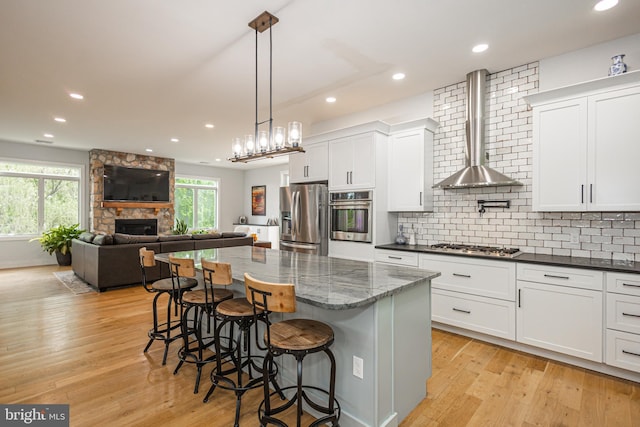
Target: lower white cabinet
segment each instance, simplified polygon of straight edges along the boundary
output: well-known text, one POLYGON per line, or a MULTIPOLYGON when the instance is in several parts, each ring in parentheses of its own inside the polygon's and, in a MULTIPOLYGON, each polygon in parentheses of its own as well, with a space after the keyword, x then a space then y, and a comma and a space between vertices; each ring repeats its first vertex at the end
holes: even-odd
POLYGON ((432 321, 438 322, 479 332, 515 341, 515 303, 494 298, 490 298, 433 288, 432 293, 432 321))
POLYGON ((516 336, 518 342, 597 362, 603 362, 603 315, 602 272, 584 269, 560 268, 543 265, 529 265, 518 263, 516 323, 516 336), (599 284, 599 289, 591 289, 599 284), (537 280, 522 280, 522 278, 537 280), (531 269, 536 270, 533 275, 531 269))
POLYGON ((610 365, 640 373, 640 275, 634 274, 607 272, 605 277, 607 285, 606 302, 606 339, 605 362, 610 365))
POLYGON ((395 250, 375 249, 375 262, 389 264, 412 267, 418 267, 418 254, 414 252, 399 251, 395 250))
POLYGON ((250 225, 250 234, 256 233, 258 241, 267 241, 271 242, 271 249, 279 249, 279 226, 272 226, 250 225))

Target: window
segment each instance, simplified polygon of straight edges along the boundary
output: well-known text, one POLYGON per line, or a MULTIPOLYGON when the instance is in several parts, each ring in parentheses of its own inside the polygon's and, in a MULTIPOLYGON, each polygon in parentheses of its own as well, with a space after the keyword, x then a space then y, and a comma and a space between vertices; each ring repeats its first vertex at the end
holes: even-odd
POLYGON ((218 225, 218 181, 213 179, 180 177, 176 177, 175 188, 175 217, 186 222, 190 229, 216 229, 218 225))
POLYGON ((36 235, 54 226, 80 224, 80 186, 82 171, 82 166, 61 165, 48 163, 28 163, 16 161, 0 160, 0 237, 36 235))

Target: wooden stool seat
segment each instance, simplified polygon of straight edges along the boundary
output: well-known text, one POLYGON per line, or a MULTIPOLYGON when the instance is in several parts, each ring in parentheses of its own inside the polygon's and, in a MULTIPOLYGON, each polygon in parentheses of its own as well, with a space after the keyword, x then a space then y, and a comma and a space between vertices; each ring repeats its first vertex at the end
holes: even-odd
POLYGON ((224 301, 217 305, 216 309, 216 313, 223 316, 232 317, 253 317, 253 306, 248 302, 246 298, 235 298, 233 299, 224 301))
MULTIPOLYGON (((171 277, 165 279, 161 279, 155 282, 151 286, 153 290, 160 291, 172 291, 174 290, 171 277)), ((180 277, 176 284, 179 289, 184 290, 191 289, 197 286, 198 284, 197 280, 194 278, 180 277)))
MULTIPOLYGON (((319 347, 331 345, 334 339, 333 329, 326 324, 321 322, 309 319, 290 319, 275 323, 270 326, 270 342, 273 347, 285 352, 292 351, 311 350, 319 347)), ((265 331, 265 339, 267 338, 265 331)))
POLYGON ((213 302, 215 304, 225 300, 233 298, 233 292, 229 290, 225 289, 215 289, 212 294, 210 289, 205 290, 203 289, 199 289, 184 294, 182 299, 185 304, 192 304, 203 305, 209 302, 213 302))

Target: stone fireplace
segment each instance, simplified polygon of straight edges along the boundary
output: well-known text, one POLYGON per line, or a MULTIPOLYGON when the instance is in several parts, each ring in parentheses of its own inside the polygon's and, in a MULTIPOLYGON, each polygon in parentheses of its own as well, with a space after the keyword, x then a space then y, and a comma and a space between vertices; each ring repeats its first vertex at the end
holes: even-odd
MULTIPOLYGON (((123 220, 155 220, 156 226, 155 234, 162 234, 169 233, 173 227, 174 221, 174 198, 175 164, 174 159, 140 155, 129 153, 93 149, 89 152, 90 158, 90 207, 89 218, 91 231, 97 232, 112 233, 116 232, 116 219, 123 220), (170 203, 158 204, 153 202, 149 203, 121 202, 103 202, 103 177, 105 164, 136 168, 165 170, 170 172, 170 203)), ((150 229, 142 227, 142 234, 151 234, 144 232, 150 229)))

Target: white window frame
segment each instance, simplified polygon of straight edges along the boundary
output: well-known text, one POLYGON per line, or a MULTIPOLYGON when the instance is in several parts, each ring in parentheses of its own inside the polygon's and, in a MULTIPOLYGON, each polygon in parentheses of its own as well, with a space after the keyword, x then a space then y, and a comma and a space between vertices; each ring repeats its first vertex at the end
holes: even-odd
MULTIPOLYGON (((210 190, 215 188, 216 192, 215 228, 219 228, 220 190, 220 179, 211 177, 179 174, 176 173, 174 180, 174 192, 178 187, 185 188, 190 188, 194 190, 194 205, 193 207, 194 215, 197 213, 198 201, 197 193, 198 189, 203 189, 210 190), (215 187, 196 184, 179 184, 177 179, 197 179, 211 181, 215 183, 215 187)), ((203 228, 195 224, 197 218, 194 218, 194 223, 193 229, 203 228)), ((174 196, 174 205, 175 203, 175 194, 174 196)))
POLYGON ((1 162, 22 164, 27 165, 37 165, 53 167, 60 167, 75 168, 79 169, 80 173, 78 177, 71 177, 63 175, 56 175, 32 173, 12 172, 0 171, 0 176, 27 178, 38 178, 38 232, 30 234, 10 235, 0 236, 0 241, 23 240, 28 240, 41 235, 44 230, 44 179, 53 179, 73 181, 78 181, 78 220, 81 229, 86 229, 86 223, 83 208, 85 205, 86 195, 85 186, 86 166, 83 164, 36 160, 13 158, 0 157, 1 162))

